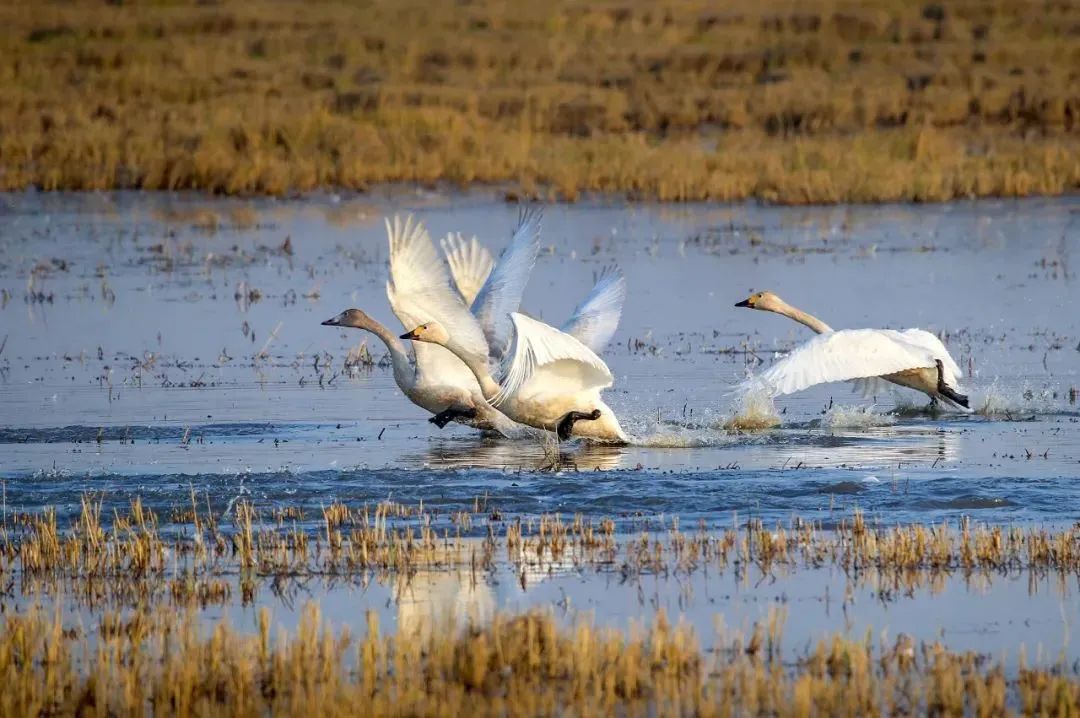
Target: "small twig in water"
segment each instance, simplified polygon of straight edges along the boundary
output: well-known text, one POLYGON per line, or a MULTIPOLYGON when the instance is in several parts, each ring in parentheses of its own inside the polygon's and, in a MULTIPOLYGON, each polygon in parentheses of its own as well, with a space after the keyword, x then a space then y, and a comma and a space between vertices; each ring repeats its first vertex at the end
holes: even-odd
POLYGON ((283 324, 280 320, 273 330, 260 351, 257 355, 257 358, 266 358, 267 354, 266 353, 269 346, 276 337, 283 324))

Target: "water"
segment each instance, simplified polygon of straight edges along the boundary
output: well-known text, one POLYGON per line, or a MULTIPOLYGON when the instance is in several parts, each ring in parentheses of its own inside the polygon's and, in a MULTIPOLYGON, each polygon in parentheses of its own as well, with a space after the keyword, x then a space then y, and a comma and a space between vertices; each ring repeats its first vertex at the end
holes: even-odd
MULTIPOLYGON (((336 499, 353 505, 390 498, 449 513, 482 503, 507 518, 555 512, 615 518, 625 534, 673 518, 720 528, 753 517, 784 524, 796 516, 830 527, 857 507, 879 525, 972 519, 987 523, 1067 525, 1080 521, 1080 319, 1074 254, 1080 242, 1080 199, 985 201, 947 205, 832 208, 584 203, 546 207, 543 251, 525 296, 524 309, 557 324, 571 312, 604 266, 616 261, 628 275, 629 295, 621 326, 605 356, 617 379, 607 398, 636 442, 627 448, 565 444, 556 455, 536 441, 490 440, 456 424, 440 431, 398 392, 388 367, 346 370, 346 353, 365 340, 376 360, 384 351, 365 333, 320 327, 320 322, 353 305, 396 328, 385 297, 386 240, 381 217, 395 211, 415 211, 436 238, 451 230, 478 235, 495 250, 507 241, 518 209, 481 196, 390 190, 364 197, 320 196, 294 201, 215 199, 185 195, 16 194, 0 197, 0 466, 6 512, 57 505, 62 523, 70 521, 87 491, 109 508, 125 508, 136 494, 164 518, 196 494, 217 512, 245 497, 265 506, 304 506, 309 516, 336 499), (930 415, 917 410, 926 398, 905 390, 866 401, 842 385, 820 387, 775 401, 782 428, 734 435, 722 426, 736 411, 730 391, 738 381, 811 335, 784 317, 732 307, 753 290, 770 289, 837 327, 918 327, 941 333, 961 367, 976 415, 930 415)), ((586 579, 562 578, 525 601, 551 605, 555 584, 585 607, 608 589, 586 579)), ((1055 632, 1076 609, 1075 586, 1057 595, 1067 610, 1031 604, 1055 632)), ((996 593, 985 621, 1002 621, 1014 593, 996 593)), ((934 605, 963 605, 966 587, 934 596, 934 605)), ((824 577, 797 586, 819 597, 824 577)), ((493 597, 493 606, 515 606, 521 595, 493 597)), ((707 625, 715 605, 692 614, 707 625)), ((860 626, 880 624, 872 613, 860 616, 860 626)))

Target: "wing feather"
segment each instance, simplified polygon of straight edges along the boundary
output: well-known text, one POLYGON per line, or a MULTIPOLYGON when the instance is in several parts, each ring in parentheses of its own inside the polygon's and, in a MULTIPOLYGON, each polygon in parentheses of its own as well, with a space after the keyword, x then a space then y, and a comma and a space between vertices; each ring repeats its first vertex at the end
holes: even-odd
POLYGON ((626 295, 626 283, 624 275, 617 266, 606 268, 589 294, 561 329, 565 333, 575 337, 596 353, 602 353, 617 329, 626 295))
POLYGON ((517 310, 536 259, 539 249, 542 212, 539 208, 531 207, 520 210, 518 224, 507 247, 502 253, 470 308, 482 327, 492 357, 498 359, 503 357, 511 340, 512 326, 509 315, 517 310))
POLYGON ((604 362, 588 347, 579 340, 548 325, 519 313, 512 313, 513 337, 507 356, 508 361, 499 395, 493 403, 497 406, 509 397, 520 393, 538 396, 546 394, 563 395, 607 388, 613 383, 613 376, 604 362))
MULTIPOLYGON (((483 356, 487 355, 486 340, 476 319, 466 307, 457 291, 452 285, 448 267, 436 250, 426 229, 411 216, 403 218, 397 216, 386 222, 390 248, 390 279, 387 284, 387 295, 393 311, 407 330, 427 322, 437 321, 468 351, 483 356)), ((418 380, 422 382, 474 386, 475 379, 464 363, 443 347, 416 344, 415 349, 417 361, 418 380)))
POLYGON ((451 233, 440 242, 451 272, 453 280, 465 304, 470 307, 493 269, 494 260, 491 254, 474 236, 468 241, 459 233, 451 233))
POLYGON ((860 329, 856 330, 841 330, 817 336, 794 350, 788 356, 757 376, 744 383, 743 387, 748 390, 763 390, 774 396, 797 392, 817 384, 877 377, 909 369, 935 366, 935 356, 923 347, 908 342, 889 330, 860 329))

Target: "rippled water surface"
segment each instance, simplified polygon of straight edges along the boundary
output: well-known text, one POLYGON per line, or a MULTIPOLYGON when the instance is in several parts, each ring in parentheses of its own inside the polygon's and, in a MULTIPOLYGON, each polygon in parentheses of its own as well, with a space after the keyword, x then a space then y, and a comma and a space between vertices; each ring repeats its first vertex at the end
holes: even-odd
POLYGON ((54 504, 68 521, 86 492, 95 492, 107 509, 125 507, 136 494, 164 517, 196 493, 216 512, 244 497, 269 506, 412 501, 444 514, 480 503, 505 517, 556 513, 616 518, 626 533, 673 517, 720 527, 751 517, 785 523, 797 516, 830 526, 859 507, 876 524, 952 521, 966 514, 978 522, 1068 525, 1080 519, 1080 296, 1074 254, 1080 242, 1080 200, 986 201, 936 206, 783 209, 752 206, 663 206, 586 203, 546 207, 542 253, 525 296, 524 309, 556 324, 569 314, 604 266, 616 261, 628 276, 629 296, 619 330, 605 356, 617 378, 608 400, 636 441, 628 448, 493 440, 454 424, 440 431, 398 392, 377 341, 363 333, 320 326, 321 321, 355 305, 397 329, 385 296, 387 242, 381 218, 395 211, 415 211, 437 238, 452 230, 475 235, 497 250, 507 241, 518 209, 483 197, 395 192, 373 197, 240 201, 177 195, 10 195, 0 199, 0 463, 5 511, 28 511, 54 504), (920 410, 926 398, 906 391, 863 400, 841 384, 776 400, 782 427, 768 432, 732 434, 722 427, 735 412, 729 392, 736 383, 811 335, 785 318, 732 306, 759 289, 771 289, 837 327, 921 327, 940 334, 965 372, 975 416, 931 415, 920 410), (364 341, 377 365, 349 369, 344 359, 364 341))

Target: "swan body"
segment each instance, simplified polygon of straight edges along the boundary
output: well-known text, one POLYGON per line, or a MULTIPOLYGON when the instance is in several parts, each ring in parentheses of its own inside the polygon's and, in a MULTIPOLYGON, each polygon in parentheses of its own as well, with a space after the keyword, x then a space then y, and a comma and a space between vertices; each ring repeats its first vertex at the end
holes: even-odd
POLYGON ((321 324, 328 326, 350 327, 368 331, 383 341, 391 358, 395 382, 410 401, 434 415, 430 420, 441 427, 452 420, 482 430, 498 432, 510 436, 516 429, 515 423, 485 401, 479 391, 474 378, 469 374, 467 383, 458 381, 456 377, 447 377, 431 369, 438 366, 428 360, 426 372, 420 359, 414 367, 400 339, 382 324, 359 309, 349 309, 321 324))
POLYGON ((960 393, 959 382, 962 372, 940 339, 925 330, 909 329, 904 331, 877 329, 842 330, 836 331, 819 319, 789 305, 772 292, 760 292, 735 305, 782 314, 807 326, 820 335, 795 350, 768 370, 748 381, 743 387, 764 390, 774 396, 796 392, 820 383, 853 381, 869 394, 881 380, 922 392, 930 396, 932 405, 941 402, 965 412, 970 411, 967 396, 960 393))
POLYGON ((432 343, 445 347, 458 355, 474 373, 485 398, 516 422, 558 433, 560 438, 575 436, 603 442, 626 443, 628 439, 613 411, 601 398, 601 392, 613 384, 613 378, 605 363, 587 346, 574 336, 514 311, 509 316, 514 332, 507 356, 507 367, 502 383, 493 378, 487 351, 482 344, 467 345, 436 321, 423 324, 401 336, 415 342, 432 343))

